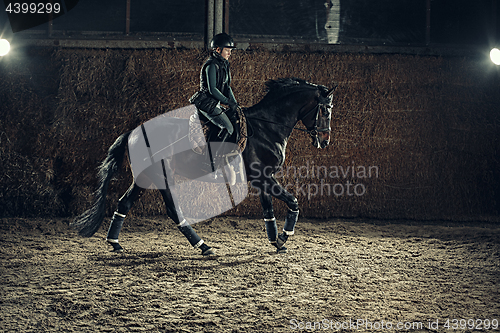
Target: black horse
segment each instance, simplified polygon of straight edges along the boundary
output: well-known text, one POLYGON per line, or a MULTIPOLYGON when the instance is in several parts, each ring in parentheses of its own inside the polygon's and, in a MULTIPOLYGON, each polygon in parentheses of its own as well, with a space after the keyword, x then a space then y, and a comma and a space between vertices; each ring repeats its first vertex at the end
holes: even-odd
MULTIPOLYGON (((296 198, 278 183, 274 175, 279 171, 284 162, 287 142, 294 129, 302 130, 310 134, 313 146, 317 148, 325 148, 330 142, 331 101, 334 88, 330 90, 324 86, 312 84, 296 78, 266 81, 267 93, 260 102, 244 111, 249 131, 246 147, 242 154, 247 180, 258 191, 263 210, 264 219, 269 242, 277 248, 277 252, 286 252, 285 243, 289 236, 293 235, 299 212, 299 206, 296 198), (289 208, 282 233, 278 234, 278 230, 272 202, 272 197, 282 200, 289 208), (295 128, 299 120, 305 125, 306 129, 295 128)), ((136 130, 122 134, 109 149, 108 154, 99 169, 99 184, 92 207, 76 218, 71 224, 82 236, 90 237, 98 230, 104 218, 106 194, 109 183, 122 164, 127 148, 131 150, 137 144, 140 131, 138 126, 136 130)), ((183 216, 182 211, 175 206, 176 193, 165 180, 163 188, 158 187, 166 206, 167 213, 194 248, 200 248, 202 255, 214 255, 213 251, 197 234, 183 216)), ((125 217, 146 186, 141 186, 135 177, 133 182, 127 191, 119 200, 117 209, 112 218, 108 233, 107 241, 112 245, 116 253, 124 250, 117 241, 125 217)), ((166 179, 175 173, 194 180, 198 175, 189 174, 189 165, 199 165, 206 162, 206 158, 189 150, 178 153, 173 153, 167 158, 161 159, 161 177, 166 179)), ((168 132, 179 142, 187 140, 188 124, 186 119, 178 119, 168 129, 162 128, 162 132, 168 132)))

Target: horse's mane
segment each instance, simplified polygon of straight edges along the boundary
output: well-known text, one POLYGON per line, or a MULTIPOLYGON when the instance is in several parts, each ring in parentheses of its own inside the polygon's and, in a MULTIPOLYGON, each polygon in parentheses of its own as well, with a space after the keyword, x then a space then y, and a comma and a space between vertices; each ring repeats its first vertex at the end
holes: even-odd
MULTIPOLYGON (((305 90, 320 90, 320 98, 322 97, 326 98, 327 96, 328 88, 324 86, 310 83, 305 80, 298 78, 293 77, 291 78, 282 78, 274 80, 269 80, 265 83, 266 89, 266 94, 260 103, 264 103, 276 100, 276 99, 292 93, 296 93, 305 90)), ((324 101, 320 101, 321 103, 324 101)))
POLYGON ((298 90, 309 89, 316 89, 317 86, 306 81, 302 79, 291 77, 293 78, 282 78, 274 80, 269 80, 265 83, 266 89, 267 94, 285 93, 290 92, 294 92, 298 90))

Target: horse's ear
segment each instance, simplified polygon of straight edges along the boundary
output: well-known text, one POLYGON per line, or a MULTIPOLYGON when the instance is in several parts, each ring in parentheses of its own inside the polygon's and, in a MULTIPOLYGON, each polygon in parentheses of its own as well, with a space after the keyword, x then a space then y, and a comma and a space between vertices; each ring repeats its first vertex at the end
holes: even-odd
POLYGON ((330 97, 336 89, 338 86, 338 84, 335 84, 334 87, 327 92, 327 97, 330 97))

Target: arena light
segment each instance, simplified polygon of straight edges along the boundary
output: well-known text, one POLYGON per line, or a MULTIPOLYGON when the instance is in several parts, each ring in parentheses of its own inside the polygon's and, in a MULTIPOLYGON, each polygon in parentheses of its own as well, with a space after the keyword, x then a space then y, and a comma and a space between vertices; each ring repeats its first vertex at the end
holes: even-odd
POLYGON ((4 56, 9 53, 10 49, 10 44, 8 40, 4 39, 0 39, 0 56, 4 56))
POLYGON ((500 65, 500 50, 497 48, 493 48, 490 52, 490 58, 492 62, 496 65, 500 65))

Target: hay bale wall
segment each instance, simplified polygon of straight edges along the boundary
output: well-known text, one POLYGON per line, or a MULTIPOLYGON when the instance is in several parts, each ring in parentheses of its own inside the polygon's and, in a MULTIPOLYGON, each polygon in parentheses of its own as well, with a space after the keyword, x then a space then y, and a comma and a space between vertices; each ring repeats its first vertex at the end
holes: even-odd
MULTIPOLYGON (((279 180, 298 196, 303 216, 324 218, 341 217, 472 220, 496 219, 499 214, 499 106, 498 81, 486 64, 478 60, 434 57, 314 53, 276 53, 265 51, 235 51, 231 59, 234 92, 240 103, 247 106, 255 104, 263 97, 265 80, 293 76, 330 87, 335 82, 340 85, 335 95, 331 147, 321 150, 313 148, 306 134, 294 132, 287 149, 287 160, 279 180)), ((89 206, 96 181, 95 169, 117 136, 162 113, 187 105, 187 100, 199 86, 199 69, 208 54, 199 50, 129 50, 35 49, 23 59, 0 62, 0 96, 2 101, 0 121, 1 172, 0 216, 70 216, 78 214, 89 206)), ((157 215, 165 212, 161 198, 155 191, 149 191, 135 205, 131 213, 137 215, 157 215)), ((124 170, 111 185, 108 208, 109 215, 131 180, 130 168, 126 165, 124 170)), ((239 206, 226 214, 261 216, 259 199, 251 193, 239 206)), ((283 216, 285 206, 276 202, 277 215, 283 216)))

